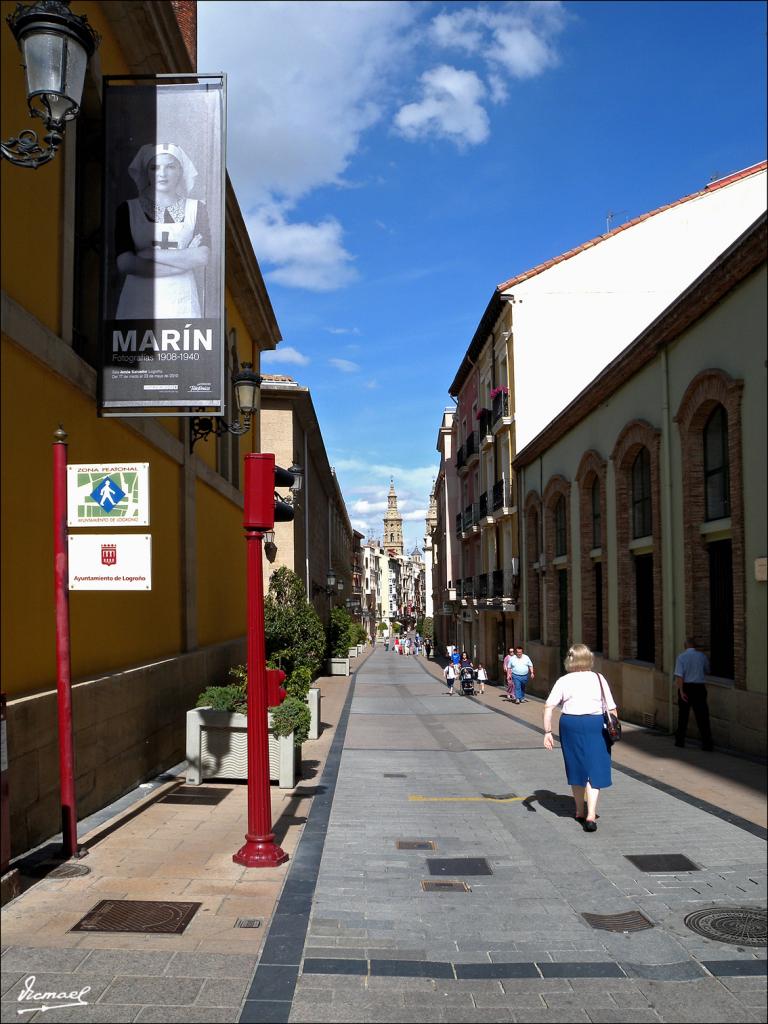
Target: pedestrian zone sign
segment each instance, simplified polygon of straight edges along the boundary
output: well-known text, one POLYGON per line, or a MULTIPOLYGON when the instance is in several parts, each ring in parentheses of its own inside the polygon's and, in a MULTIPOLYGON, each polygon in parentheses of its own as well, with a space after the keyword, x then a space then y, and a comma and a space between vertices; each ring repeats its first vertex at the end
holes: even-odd
POLYGON ((68 538, 69 570, 69 590, 151 590, 151 536, 138 534, 70 534, 68 538))
POLYGON ((135 526, 149 526, 149 463, 145 463, 77 464, 67 465, 67 499, 68 511, 67 526, 72 527, 135 526))

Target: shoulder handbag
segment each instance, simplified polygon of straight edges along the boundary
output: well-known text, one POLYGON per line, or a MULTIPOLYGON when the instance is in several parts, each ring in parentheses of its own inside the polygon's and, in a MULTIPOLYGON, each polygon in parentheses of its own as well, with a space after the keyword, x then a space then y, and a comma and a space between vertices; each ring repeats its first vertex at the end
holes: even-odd
POLYGON ((607 734, 611 745, 621 740, 622 732, 621 724, 617 716, 608 710, 601 676, 596 671, 596 675, 600 686, 603 717, 607 734))

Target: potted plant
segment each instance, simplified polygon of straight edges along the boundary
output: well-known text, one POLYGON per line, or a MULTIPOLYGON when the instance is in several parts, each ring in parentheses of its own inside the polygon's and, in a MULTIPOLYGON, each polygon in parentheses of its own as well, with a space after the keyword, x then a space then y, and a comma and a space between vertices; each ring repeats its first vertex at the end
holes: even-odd
MULTIPOLYGON (((321 667, 325 644, 323 627, 314 609, 306 600, 303 584, 295 573, 282 566, 272 574, 265 603, 265 640, 268 664, 286 671, 286 698, 280 706, 268 710, 270 735, 270 777, 279 779, 280 788, 293 788, 300 760, 301 742, 319 735, 320 709, 320 691, 310 685, 321 667)), ((230 670, 231 683, 206 688, 198 699, 197 707, 187 714, 187 748, 193 785, 203 778, 221 774, 236 778, 247 778, 246 666, 240 665, 230 670)))
POLYGON ((349 675, 349 659, 351 655, 351 618, 344 608, 338 607, 332 610, 329 624, 327 628, 327 645, 329 664, 329 675, 349 675))
MULTIPOLYGON (((247 779, 247 726, 246 667, 242 665, 230 669, 231 683, 207 687, 199 696, 196 707, 187 712, 187 783, 197 785, 206 778, 220 778, 247 779)), ((268 714, 270 779, 277 780, 280 788, 291 788, 295 786, 301 750, 296 748, 295 737, 291 731, 286 732, 287 715, 283 713, 275 729, 273 708, 268 714)), ((299 716, 294 713, 294 717, 300 726, 299 716)))

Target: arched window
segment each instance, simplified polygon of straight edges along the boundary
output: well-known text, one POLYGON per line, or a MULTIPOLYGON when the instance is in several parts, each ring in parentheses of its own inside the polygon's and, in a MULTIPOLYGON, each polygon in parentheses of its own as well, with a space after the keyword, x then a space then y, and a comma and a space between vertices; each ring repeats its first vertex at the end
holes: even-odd
POLYGON ((652 508, 650 452, 643 446, 634 460, 631 473, 632 485, 632 535, 633 539, 649 536, 652 532, 652 508))
POLYGON ((555 557, 565 556, 567 553, 566 510, 565 503, 565 498, 561 495, 558 499, 554 509, 555 557))
POLYGON ((602 543, 601 518, 600 483, 597 476, 592 484, 591 493, 592 533, 592 548, 600 548, 602 543))
POLYGON ((724 407, 718 404, 708 418, 703 430, 704 462, 704 481, 706 501, 706 521, 729 517, 730 513, 730 500, 727 415, 724 407))

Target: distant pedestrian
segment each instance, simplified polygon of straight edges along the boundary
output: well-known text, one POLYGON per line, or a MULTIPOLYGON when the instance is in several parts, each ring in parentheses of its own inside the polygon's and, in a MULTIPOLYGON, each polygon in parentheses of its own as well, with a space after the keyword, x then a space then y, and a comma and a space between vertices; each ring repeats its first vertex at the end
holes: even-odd
POLYGON ((446 655, 449 660, 452 660, 453 654, 455 649, 455 645, 450 644, 446 646, 446 655))
POLYGON ((385 645, 385 651, 388 652, 389 650, 389 637, 387 634, 384 639, 385 645))
POLYGON ((447 685, 449 694, 453 696, 457 671, 452 661, 446 665, 443 671, 447 685))
POLYGON ((479 690, 480 694, 484 693, 485 684, 488 678, 487 673, 482 663, 479 662, 476 677, 480 688, 479 690))
POLYGON ((514 685, 511 672, 511 662, 515 652, 515 647, 510 647, 503 661, 503 669, 506 686, 506 693, 502 695, 502 699, 510 700, 514 700, 514 685))
POLYGON ((517 704, 527 701, 525 690, 528 680, 536 677, 532 661, 523 651, 522 645, 518 644, 510 660, 510 673, 514 691, 513 702, 517 704))
POLYGON ((611 752, 603 715, 603 701, 608 711, 618 712, 607 681, 598 673, 593 671, 594 657, 587 645, 575 644, 569 649, 564 663, 566 671, 555 683, 545 703, 544 716, 544 747, 548 750, 555 748, 551 729, 553 708, 559 705, 563 708, 558 726, 567 779, 572 788, 575 804, 575 816, 587 832, 596 832, 597 805, 600 790, 611 786, 611 752))
POLYGON ((713 751, 713 746, 706 685, 706 676, 710 670, 709 662, 705 654, 699 650, 693 637, 685 640, 685 650, 675 659, 674 678, 678 693, 678 719, 675 742, 675 746, 684 748, 690 711, 693 710, 701 738, 703 751, 713 751))
POLYGON ((432 649, 430 640, 426 639, 424 643, 424 648, 427 659, 430 659, 431 655, 431 651, 432 649))
POLYGON ((460 655, 457 646, 452 646, 451 660, 455 667, 458 667, 461 660, 461 656, 460 655))

